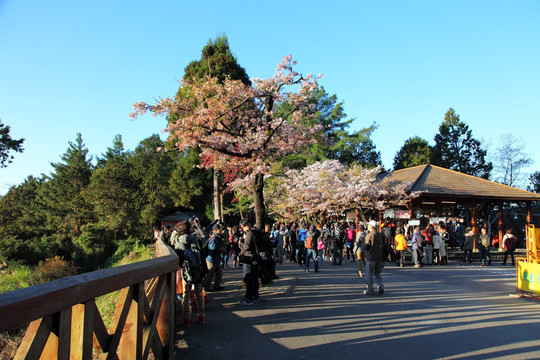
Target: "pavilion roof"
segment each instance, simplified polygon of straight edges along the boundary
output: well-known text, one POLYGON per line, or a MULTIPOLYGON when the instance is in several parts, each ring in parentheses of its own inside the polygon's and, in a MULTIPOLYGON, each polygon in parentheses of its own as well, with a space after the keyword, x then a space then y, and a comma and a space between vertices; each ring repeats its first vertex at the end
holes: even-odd
POLYGON ((393 171, 387 175, 392 180, 397 180, 411 182, 410 192, 420 192, 422 198, 461 199, 476 199, 506 201, 540 201, 540 194, 530 192, 481 178, 440 167, 428 164, 393 171))

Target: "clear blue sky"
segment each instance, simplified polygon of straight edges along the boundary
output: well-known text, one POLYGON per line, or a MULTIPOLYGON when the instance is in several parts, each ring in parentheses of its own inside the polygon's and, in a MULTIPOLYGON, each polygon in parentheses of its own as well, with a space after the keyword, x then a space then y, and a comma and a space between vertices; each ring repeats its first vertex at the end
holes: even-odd
POLYGON ((19 184, 29 175, 50 174, 52 162, 57 162, 80 131, 91 154, 102 155, 117 133, 122 135, 126 149, 132 150, 143 139, 165 128, 165 119, 146 116, 132 122, 128 117, 134 103, 173 95, 188 63, 199 58, 202 47, 221 32, 227 34, 232 51, 251 77, 270 77, 283 56, 290 54, 297 60, 300 73, 323 73, 320 84, 343 101, 347 115, 356 119, 350 130, 361 129, 375 122, 379 127, 372 136, 386 168, 391 168, 394 155, 407 138, 417 135, 431 142, 448 108, 453 107, 473 132, 473 136, 494 148, 502 134, 509 133, 522 139, 526 151, 535 162, 527 173, 540 169, 539 135, 540 127, 540 1, 313 1, 114 1, 0 0, 0 119, 10 127, 13 138, 25 138, 24 153, 16 155, 13 163, 0 171, 0 194, 5 194, 10 186, 19 184))

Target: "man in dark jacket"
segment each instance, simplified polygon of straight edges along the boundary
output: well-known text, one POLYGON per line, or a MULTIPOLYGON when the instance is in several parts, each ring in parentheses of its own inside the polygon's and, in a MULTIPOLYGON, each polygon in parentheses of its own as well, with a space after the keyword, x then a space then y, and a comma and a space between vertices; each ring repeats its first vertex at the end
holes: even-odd
POLYGON ((368 233, 365 239, 366 247, 366 268, 365 266, 367 289, 363 293, 367 295, 375 295, 373 284, 373 278, 375 275, 378 287, 378 293, 382 295, 384 292, 384 288, 381 274, 384 262, 383 248, 384 244, 383 237, 381 233, 377 231, 377 223, 372 219, 368 224, 368 233))
POLYGON ((257 256, 261 249, 258 249, 256 234, 259 230, 251 227, 251 225, 247 219, 242 219, 238 225, 244 230, 244 238, 240 240, 239 245, 241 253, 242 254, 253 259, 252 263, 243 263, 244 280, 246 287, 245 298, 238 302, 241 305, 253 305, 253 303, 259 301, 259 271, 260 265, 258 260, 257 262, 257 256))

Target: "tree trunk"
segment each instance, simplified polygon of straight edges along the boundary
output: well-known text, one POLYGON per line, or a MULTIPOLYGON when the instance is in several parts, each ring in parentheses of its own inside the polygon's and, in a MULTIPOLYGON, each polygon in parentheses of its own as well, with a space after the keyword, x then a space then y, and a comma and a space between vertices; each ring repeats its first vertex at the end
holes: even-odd
POLYGON ((264 193, 263 195, 264 181, 264 174, 256 174, 253 185, 254 206, 255 216, 255 227, 261 230, 264 230, 265 214, 264 193))
POLYGON ((222 219, 221 205, 220 196, 220 185, 219 181, 218 170, 214 169, 213 174, 213 199, 214 219, 222 219))

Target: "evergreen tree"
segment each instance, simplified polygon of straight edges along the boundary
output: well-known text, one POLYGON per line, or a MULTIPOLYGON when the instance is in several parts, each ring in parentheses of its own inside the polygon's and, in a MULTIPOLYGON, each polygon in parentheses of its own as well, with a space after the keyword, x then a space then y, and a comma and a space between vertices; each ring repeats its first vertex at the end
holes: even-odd
POLYGON ((439 133, 434 136, 435 144, 432 150, 431 164, 443 167, 471 175, 487 179, 493 167, 491 163, 486 161, 486 150, 482 149, 479 141, 473 138, 472 132, 466 124, 460 121, 459 116, 451 107, 445 115, 445 119, 439 127, 439 133))
POLYGON ((137 218, 133 204, 136 190, 128 166, 121 136, 117 135, 114 140, 113 147, 108 149, 102 161, 102 167, 97 168, 93 171, 88 188, 85 194, 88 201, 92 204, 94 213, 98 220, 98 223, 108 230, 115 239, 118 235, 125 236, 129 235, 137 218))
POLYGON ((0 260, 14 260, 21 261, 28 265, 35 265, 47 255, 43 253, 40 247, 40 234, 34 230, 40 226, 30 215, 30 210, 35 202, 40 188, 42 184, 42 180, 29 176, 21 185, 11 187, 5 196, 0 199, 0 260))
POLYGON ((534 192, 536 193, 540 193, 540 171, 537 171, 532 174, 531 174, 529 178, 530 184, 528 187, 528 191, 534 192))
POLYGON ((416 136, 410 138, 406 140, 404 144, 399 151, 395 155, 393 164, 394 170, 416 166, 421 165, 429 164, 431 156, 431 148, 426 140, 419 138, 421 137, 416 136))
MULTIPOLYGON (((224 79, 238 80, 247 85, 251 85, 251 82, 244 68, 239 65, 236 58, 232 53, 226 35, 218 35, 215 40, 209 40, 206 46, 202 49, 201 58, 192 62, 185 67, 184 72, 184 79, 191 81, 204 81, 210 76, 218 79, 219 83, 223 85, 224 79)), ((212 201, 214 205, 214 218, 222 218, 221 209, 221 178, 219 169, 213 169, 213 187, 213 198, 207 199, 198 195, 195 195, 199 200, 212 201)), ((177 163, 179 167, 175 170, 173 175, 175 179, 184 179, 188 178, 187 174, 181 174, 180 171, 186 171, 193 175, 193 170, 184 168, 185 162, 190 163, 193 158, 188 152, 188 157, 182 156, 177 163)), ((201 180, 209 178, 198 171, 194 171, 197 173, 194 181, 190 181, 189 189, 195 190, 192 186, 201 180)), ((188 97, 191 95, 181 86, 178 90, 177 97, 188 97)), ((186 200, 184 195, 182 200, 176 202, 184 206, 194 202, 186 200)), ((173 123, 177 120, 178 116, 174 114, 169 118, 169 122, 173 123)), ((199 194, 203 191, 207 191, 207 187, 199 188, 194 193, 199 194)), ((170 183, 183 187, 179 181, 173 180, 170 183)), ((175 194, 180 194, 179 189, 172 189, 175 194)), ((175 142, 174 139, 168 139, 170 144, 175 142)), ((196 203, 198 208, 205 204, 196 203)), ((200 161, 192 164, 199 165, 200 161)))
POLYGON ((69 146, 65 154, 63 154, 61 162, 52 164, 53 170, 49 180, 42 185, 31 215, 36 218, 43 219, 44 225, 42 241, 48 248, 48 253, 66 257, 68 261, 74 253, 73 240, 81 234, 81 227, 92 219, 91 208, 83 194, 90 181, 92 166, 80 132, 74 143, 69 141, 69 146))
POLYGON ((137 187, 137 192, 134 201, 135 206, 139 213, 141 226, 149 231, 151 226, 155 225, 158 219, 166 215, 173 207, 173 196, 169 189, 169 182, 171 178, 174 164, 173 156, 176 156, 176 152, 167 152, 163 151, 164 143, 156 133, 140 142, 133 152, 128 156, 127 161, 131 176, 137 187))
MULTIPOLYGON (((371 167, 381 165, 380 153, 376 149, 371 139, 371 134, 376 129, 374 125, 351 134, 347 130, 354 119, 347 119, 343 102, 339 102, 336 95, 329 95, 322 86, 314 90, 314 95, 309 101, 313 110, 306 120, 311 126, 318 124, 322 125, 324 131, 320 139, 306 148, 302 153, 289 155, 284 160, 284 165, 289 168, 301 168, 318 161, 333 159, 348 165, 355 164, 371 167)), ((278 111, 285 114, 290 110, 290 104, 282 104, 278 111)))
POLYGON ((191 148, 186 151, 176 158, 176 165, 172 173, 170 180, 170 191, 175 206, 191 209, 201 213, 205 213, 206 205, 211 203, 212 183, 212 173, 204 169, 199 168, 200 160, 199 155, 201 150, 197 148, 191 148))
POLYGON ((10 131, 10 127, 5 125, 0 120, 0 168, 3 168, 7 166, 7 164, 12 163, 13 155, 10 155, 10 151, 19 152, 23 152, 23 148, 22 145, 25 139, 20 139, 16 140, 11 137, 9 133, 10 131))
POLYGON ((229 46, 227 35, 218 35, 214 41, 210 39, 207 44, 202 50, 201 59, 193 61, 184 69, 184 79, 195 80, 204 80, 207 76, 216 77, 222 84, 227 77, 233 80, 239 80, 248 85, 252 85, 244 68, 239 65, 229 46))

